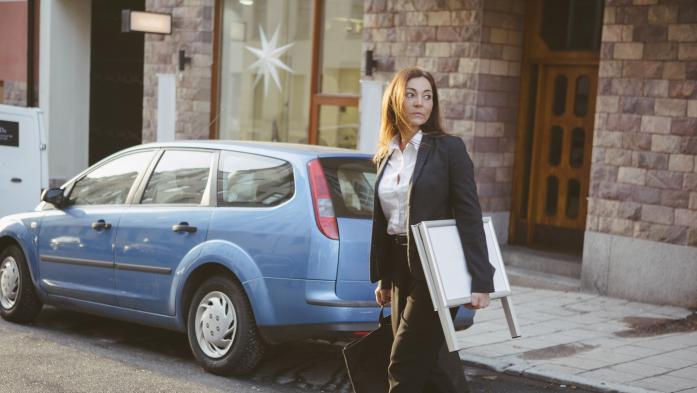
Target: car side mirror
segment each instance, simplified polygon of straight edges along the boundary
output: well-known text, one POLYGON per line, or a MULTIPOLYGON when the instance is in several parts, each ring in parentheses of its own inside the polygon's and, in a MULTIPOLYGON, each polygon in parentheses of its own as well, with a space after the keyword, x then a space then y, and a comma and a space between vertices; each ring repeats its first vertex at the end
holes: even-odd
POLYGON ((65 206, 66 199, 64 196, 64 190, 60 188, 51 188, 45 189, 42 193, 41 200, 51 204, 58 208, 65 206))

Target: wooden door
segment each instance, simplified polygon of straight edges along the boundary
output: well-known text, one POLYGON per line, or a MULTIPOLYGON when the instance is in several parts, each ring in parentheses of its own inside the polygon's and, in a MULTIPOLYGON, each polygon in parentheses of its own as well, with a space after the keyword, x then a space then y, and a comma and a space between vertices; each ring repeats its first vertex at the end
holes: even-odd
POLYGON ((566 66, 552 65, 543 67, 542 84, 539 89, 540 95, 534 139, 534 167, 531 187, 533 210, 534 225, 583 231, 585 227, 594 121, 597 80, 597 66, 566 66))

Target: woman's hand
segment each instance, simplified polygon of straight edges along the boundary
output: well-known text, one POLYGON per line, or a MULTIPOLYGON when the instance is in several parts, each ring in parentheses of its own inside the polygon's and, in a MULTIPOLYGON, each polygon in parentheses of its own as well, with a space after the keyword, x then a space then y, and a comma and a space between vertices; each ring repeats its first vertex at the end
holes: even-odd
POLYGON ((470 309, 482 309, 488 306, 490 302, 490 298, 488 293, 472 293, 471 299, 470 303, 464 306, 470 309))
POLYGON ((380 306, 384 306, 390 303, 391 301, 392 290, 389 288, 382 289, 378 284, 378 286, 375 290, 375 295, 376 301, 380 306))

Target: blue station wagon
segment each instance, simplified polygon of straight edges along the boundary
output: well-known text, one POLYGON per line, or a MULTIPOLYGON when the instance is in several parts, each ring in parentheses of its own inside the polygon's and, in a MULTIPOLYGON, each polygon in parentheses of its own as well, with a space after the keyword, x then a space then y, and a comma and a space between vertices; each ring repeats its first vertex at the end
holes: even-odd
POLYGON ((210 373, 239 374, 251 371, 260 361, 266 345, 299 338, 341 336, 374 328, 378 315, 368 268, 375 167, 369 155, 336 148, 274 143, 229 141, 186 141, 141 145, 114 154, 84 171, 60 188, 46 190, 36 211, 0 218, 0 316, 14 322, 30 322, 45 304, 185 332, 197 361, 210 373))

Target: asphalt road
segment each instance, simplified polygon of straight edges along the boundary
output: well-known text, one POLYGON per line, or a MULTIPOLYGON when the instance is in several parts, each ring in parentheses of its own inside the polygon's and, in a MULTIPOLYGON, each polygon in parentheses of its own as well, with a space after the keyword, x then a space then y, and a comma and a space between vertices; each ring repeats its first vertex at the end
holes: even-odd
MULTIPOLYGON (((19 325, 0 320, 0 369, 0 392, 98 392, 102 393, 119 392, 294 392, 351 392, 339 346, 317 341, 292 343, 271 348, 259 369, 251 375, 243 378, 233 377, 226 378, 209 374, 196 365, 189 349, 185 335, 177 333, 46 307, 32 325, 19 325)), ((467 375, 472 392, 511 392, 522 393, 545 392, 585 392, 578 389, 528 380, 474 368, 467 368, 467 375)))

